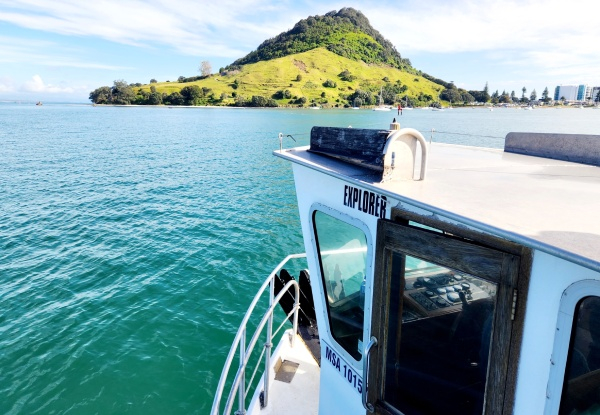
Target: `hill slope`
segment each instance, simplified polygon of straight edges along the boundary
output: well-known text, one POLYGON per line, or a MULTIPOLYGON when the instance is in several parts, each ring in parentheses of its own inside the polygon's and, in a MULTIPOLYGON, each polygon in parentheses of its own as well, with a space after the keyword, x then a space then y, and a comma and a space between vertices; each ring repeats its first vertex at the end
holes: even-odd
POLYGON ((166 82, 143 86, 139 89, 149 92, 151 85, 158 92, 168 95, 180 91, 182 87, 196 85, 207 92, 199 104, 220 105, 252 105, 252 97, 261 97, 272 100, 279 106, 294 106, 315 104, 327 107, 353 106, 356 98, 360 99, 359 105, 374 105, 381 90, 387 105, 400 102, 415 106, 422 106, 436 100, 443 87, 420 76, 386 66, 372 65, 342 57, 322 47, 280 58, 245 65, 238 70, 230 71, 223 75, 216 75, 197 81, 185 83, 166 82))

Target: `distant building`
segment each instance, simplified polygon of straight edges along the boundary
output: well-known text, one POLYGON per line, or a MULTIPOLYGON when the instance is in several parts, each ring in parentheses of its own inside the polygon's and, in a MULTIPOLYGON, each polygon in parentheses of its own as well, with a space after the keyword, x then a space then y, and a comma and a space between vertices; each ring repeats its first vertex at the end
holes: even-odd
POLYGON ((562 85, 556 86, 554 94, 554 100, 557 101, 564 97, 566 102, 582 102, 590 100, 593 101, 597 100, 598 93, 600 92, 600 87, 594 87, 581 84, 583 85, 562 85))
POLYGON ((597 102, 599 99, 598 95, 600 92, 600 87, 592 87, 591 90, 590 98, 593 102, 597 102))
POLYGON ((569 102, 582 101, 586 99, 586 93, 587 85, 560 85, 555 87, 554 100, 557 101, 563 98, 569 102))

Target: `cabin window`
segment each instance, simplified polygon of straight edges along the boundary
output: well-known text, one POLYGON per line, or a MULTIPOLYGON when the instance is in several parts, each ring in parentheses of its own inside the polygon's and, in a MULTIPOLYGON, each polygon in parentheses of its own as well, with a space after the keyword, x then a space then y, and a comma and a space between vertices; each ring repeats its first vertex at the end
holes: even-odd
POLYGON ((319 211, 314 211, 313 221, 324 289, 331 333, 336 342, 356 360, 361 359, 364 322, 365 279, 367 264, 367 239, 364 231, 344 221, 319 211))
POLYGON ((588 296, 579 301, 576 307, 573 322, 573 327, 568 355, 559 414, 600 414, 600 297, 594 296, 588 296))
POLYGON ((445 413, 451 408, 451 413, 470 414, 482 413, 484 397, 497 285, 482 278, 409 255, 391 255, 390 316, 401 316, 401 318, 390 318, 387 327, 389 339, 385 362, 386 372, 384 400, 404 414, 445 413))
POLYGON ((413 226, 383 220, 379 222, 378 233, 371 328, 372 335, 377 339, 377 345, 369 355, 368 402, 374 404, 376 413, 405 415, 439 413, 466 414, 480 414, 502 405, 506 378, 507 350, 510 339, 512 307, 519 266, 519 257, 430 227, 413 226), (494 355, 499 353, 503 357, 494 359, 494 355))

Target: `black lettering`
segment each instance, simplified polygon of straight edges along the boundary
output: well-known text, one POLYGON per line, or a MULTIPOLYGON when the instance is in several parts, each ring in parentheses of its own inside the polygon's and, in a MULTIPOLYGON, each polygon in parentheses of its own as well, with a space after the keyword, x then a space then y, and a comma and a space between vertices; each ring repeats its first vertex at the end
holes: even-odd
POLYGON ((344 201, 343 203, 346 207, 347 205, 347 199, 348 191, 348 187, 349 186, 345 185, 344 190, 344 201))
POLYGON ((375 194, 371 192, 369 192, 369 204, 368 213, 372 215, 376 214, 375 213, 374 204, 375 197, 375 194))
POLYGON ((379 215, 380 218, 385 218, 386 214, 386 211, 387 199, 385 196, 381 196, 381 209, 379 215))
POLYGON ((385 218, 387 209, 387 199, 385 196, 381 196, 375 193, 348 185, 344 185, 344 197, 343 202, 344 206, 347 206, 380 218, 385 218))

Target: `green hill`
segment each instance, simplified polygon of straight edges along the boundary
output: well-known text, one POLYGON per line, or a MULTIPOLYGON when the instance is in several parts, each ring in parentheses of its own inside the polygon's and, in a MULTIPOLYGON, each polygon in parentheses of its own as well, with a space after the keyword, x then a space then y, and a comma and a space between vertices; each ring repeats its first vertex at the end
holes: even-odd
POLYGON ((333 11, 323 16, 314 16, 301 20, 290 30, 264 42, 254 51, 233 63, 232 67, 273 59, 304 52, 321 47, 341 56, 354 60, 372 64, 386 65, 400 69, 411 69, 410 61, 401 58, 400 54, 390 42, 371 26, 368 20, 360 11, 350 8, 344 8, 337 12, 333 11))
POLYGON ((128 84, 124 81, 115 81, 114 87, 101 87, 89 94, 92 102, 99 104, 227 105, 232 106, 298 106, 319 105, 325 107, 377 105, 380 93, 386 104, 392 105, 400 102, 413 106, 423 106, 438 102, 440 94, 448 85, 444 82, 421 73, 412 67, 407 59, 403 59, 393 46, 371 27, 366 17, 359 11, 345 7, 338 12, 331 12, 323 16, 312 16, 299 22, 290 30, 264 42, 254 51, 213 75, 200 77, 180 77, 177 82, 154 82, 150 84, 128 84))

